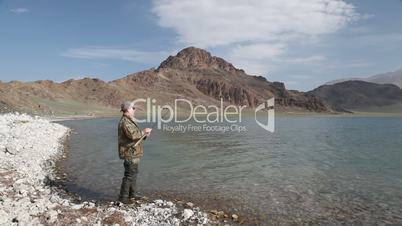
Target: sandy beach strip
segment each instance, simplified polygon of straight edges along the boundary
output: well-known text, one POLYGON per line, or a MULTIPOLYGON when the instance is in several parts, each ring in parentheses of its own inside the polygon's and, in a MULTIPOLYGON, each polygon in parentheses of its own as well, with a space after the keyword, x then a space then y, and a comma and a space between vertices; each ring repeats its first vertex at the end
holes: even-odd
POLYGON ((54 170, 55 161, 63 154, 63 143, 69 132, 69 128, 40 117, 15 113, 0 115, 0 225, 213 225, 217 223, 212 221, 209 216, 198 207, 182 207, 173 202, 162 200, 157 200, 145 202, 138 202, 132 205, 123 205, 118 202, 112 202, 108 204, 98 204, 91 202, 83 202, 77 201, 70 196, 61 188, 51 185, 56 176, 54 170))

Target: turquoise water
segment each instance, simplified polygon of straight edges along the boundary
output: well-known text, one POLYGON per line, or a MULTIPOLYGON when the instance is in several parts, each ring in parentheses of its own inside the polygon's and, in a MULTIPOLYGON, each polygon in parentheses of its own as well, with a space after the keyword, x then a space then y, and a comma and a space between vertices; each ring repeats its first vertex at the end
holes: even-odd
MULTIPOLYGON (((328 225, 355 224, 360 225, 393 224, 402 224, 402 118, 398 117, 276 117, 276 133, 270 133, 258 127, 252 118, 244 118, 242 124, 247 128, 247 132, 200 132, 172 133, 155 130, 150 138, 144 143, 145 155, 141 160, 138 178, 139 193, 155 197, 184 199, 208 209, 222 209, 248 217, 255 224, 265 224, 306 223, 328 225)), ((69 141, 69 154, 63 165, 68 176, 67 189, 77 193, 86 199, 112 200, 117 198, 123 172, 123 164, 117 154, 117 125, 119 118, 110 118, 61 122, 74 130, 69 141)))

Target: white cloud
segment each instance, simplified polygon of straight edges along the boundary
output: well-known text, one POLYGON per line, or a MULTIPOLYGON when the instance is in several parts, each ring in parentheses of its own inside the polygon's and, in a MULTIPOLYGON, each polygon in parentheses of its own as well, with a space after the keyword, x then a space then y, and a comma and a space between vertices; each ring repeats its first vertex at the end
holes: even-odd
POLYGON ((10 9, 11 12, 16 13, 25 13, 29 12, 29 9, 25 8, 13 8, 15 9, 10 9))
POLYGON ((224 57, 232 61, 235 65, 243 68, 250 73, 266 74, 268 70, 272 70, 272 66, 279 62, 291 64, 304 64, 321 62, 327 58, 321 54, 307 53, 307 57, 293 58, 287 55, 292 51, 288 46, 309 42, 309 40, 319 40, 322 35, 334 33, 361 17, 356 11, 354 5, 347 3, 343 0, 154 0, 152 11, 157 15, 159 26, 174 29, 178 35, 178 42, 185 45, 192 45, 203 48, 212 48, 216 47, 225 49, 224 57))
POLYGON ((154 0, 154 5, 153 10, 159 18, 159 24, 164 27, 172 28, 176 30, 179 36, 179 40, 185 44, 194 45, 202 47, 211 47, 246 42, 281 41, 284 37, 291 36, 310 36, 331 33, 341 28, 358 17, 353 5, 347 3, 341 0, 225 0, 154 0))
POLYGON ((274 71, 281 67, 289 67, 289 65, 314 65, 319 64, 327 60, 326 56, 320 55, 316 55, 304 57, 285 57, 281 56, 273 59, 263 58, 260 59, 252 57, 248 58, 247 57, 238 56, 234 57, 230 55, 228 58, 231 62, 236 62, 235 66, 241 68, 245 68, 248 73, 256 75, 266 75, 270 72, 274 71))
POLYGON ((166 52, 149 52, 141 51, 125 48, 115 48, 107 47, 92 46, 88 47, 70 49, 62 53, 61 55, 67 57, 83 59, 114 59, 130 61, 142 63, 152 63, 159 60, 163 59, 167 54, 166 52))
POLYGON ((239 59, 232 58, 228 57, 231 62, 236 62, 235 65, 238 68, 246 69, 246 71, 248 74, 265 76, 269 73, 268 72, 273 70, 278 66, 270 63, 271 62, 266 62, 259 60, 239 59))
POLYGON ((288 58, 283 59, 279 59, 279 61, 287 63, 304 64, 312 64, 321 62, 327 59, 325 56, 321 55, 314 55, 312 56, 306 57, 288 58))
POLYGON ((282 44, 256 43, 257 44, 244 45, 240 45, 236 46, 231 49, 230 55, 235 58, 256 59, 256 60, 260 59, 271 58, 276 57, 283 54, 285 51, 286 45, 282 44))

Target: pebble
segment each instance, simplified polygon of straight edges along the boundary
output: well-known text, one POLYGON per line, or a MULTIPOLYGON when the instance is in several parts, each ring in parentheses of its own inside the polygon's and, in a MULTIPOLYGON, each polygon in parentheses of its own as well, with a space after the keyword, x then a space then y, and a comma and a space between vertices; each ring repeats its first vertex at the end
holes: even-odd
POLYGON ((75 204, 77 205, 73 205, 71 208, 71 209, 76 210, 81 209, 82 208, 82 204, 75 204))
POLYGON ((187 207, 192 208, 194 207, 194 204, 190 202, 187 202, 186 205, 187 207))
POLYGON ((183 220, 186 221, 195 214, 194 213, 191 209, 184 209, 182 216, 183 216, 183 220))
POLYGON ((238 215, 234 214, 232 214, 232 218, 234 221, 238 220, 238 215))
POLYGON ((133 221, 133 217, 131 216, 125 216, 124 220, 127 222, 132 222, 133 221))
POLYGON ((175 204, 173 202, 169 201, 167 203, 166 201, 166 205, 169 207, 171 207, 175 204))
POLYGON ((159 206, 163 205, 163 200, 154 200, 154 203, 159 206))
POLYGON ((49 211, 50 222, 52 223, 56 221, 57 220, 58 212, 59 211, 50 210, 52 211, 49 211))

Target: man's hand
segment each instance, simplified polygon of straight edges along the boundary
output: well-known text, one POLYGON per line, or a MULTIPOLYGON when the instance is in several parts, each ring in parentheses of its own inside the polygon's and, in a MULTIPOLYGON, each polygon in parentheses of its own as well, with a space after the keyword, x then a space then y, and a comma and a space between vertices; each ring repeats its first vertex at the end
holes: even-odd
POLYGON ((143 131, 147 136, 150 136, 152 129, 153 128, 144 128, 143 131))

